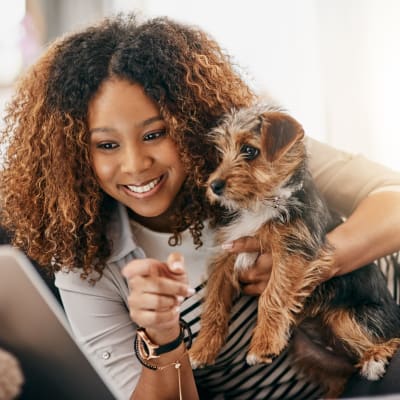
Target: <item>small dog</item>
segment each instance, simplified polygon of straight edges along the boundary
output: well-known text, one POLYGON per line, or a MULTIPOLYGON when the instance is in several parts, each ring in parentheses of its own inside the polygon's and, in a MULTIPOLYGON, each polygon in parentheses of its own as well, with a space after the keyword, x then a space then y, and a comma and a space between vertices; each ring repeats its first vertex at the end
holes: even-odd
MULTIPOLYGON (((207 195, 210 200, 226 209, 226 216, 217 228, 216 240, 218 245, 246 236, 257 237, 260 243, 260 248, 271 252, 273 263, 270 279, 258 302, 258 318, 246 360, 248 364, 269 363, 286 348, 292 335, 290 351, 301 368, 324 385, 329 398, 338 396, 356 366, 367 379, 376 380, 384 374, 386 365, 400 344, 400 311, 386 287, 383 275, 376 265, 371 264, 349 274, 328 280, 333 261, 333 249, 326 239, 326 233, 338 224, 316 189, 307 166, 307 157, 302 126, 293 118, 278 108, 260 105, 230 112, 210 134, 222 158, 218 167, 210 176, 207 183, 207 195)), ((226 338, 232 300, 239 292, 238 271, 252 267, 259 253, 243 253, 236 255, 221 251, 213 258, 204 301, 200 332, 190 351, 190 359, 194 368, 213 363, 226 338)))

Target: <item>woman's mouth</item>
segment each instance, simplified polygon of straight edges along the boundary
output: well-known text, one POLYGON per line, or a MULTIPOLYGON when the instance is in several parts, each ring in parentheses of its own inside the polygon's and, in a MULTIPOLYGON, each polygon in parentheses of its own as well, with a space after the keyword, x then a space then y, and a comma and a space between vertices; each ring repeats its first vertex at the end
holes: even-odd
POLYGON ((163 178, 163 176, 161 176, 154 179, 143 185, 126 185, 125 187, 129 189, 129 191, 130 191, 137 194, 145 194, 151 191, 160 183, 163 178))

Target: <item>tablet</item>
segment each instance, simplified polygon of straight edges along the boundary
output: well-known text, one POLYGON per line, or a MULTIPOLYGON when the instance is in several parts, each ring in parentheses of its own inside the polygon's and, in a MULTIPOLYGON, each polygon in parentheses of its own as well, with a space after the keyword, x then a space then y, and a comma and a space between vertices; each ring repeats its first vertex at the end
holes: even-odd
POLYGON ((119 398, 117 391, 107 381, 106 377, 85 352, 81 345, 75 340, 63 310, 59 303, 26 256, 18 250, 8 245, 2 245, 0 249, 0 346, 9 351, 18 359, 21 365, 25 379, 21 399, 46 399, 69 400, 83 399, 112 400, 119 398))

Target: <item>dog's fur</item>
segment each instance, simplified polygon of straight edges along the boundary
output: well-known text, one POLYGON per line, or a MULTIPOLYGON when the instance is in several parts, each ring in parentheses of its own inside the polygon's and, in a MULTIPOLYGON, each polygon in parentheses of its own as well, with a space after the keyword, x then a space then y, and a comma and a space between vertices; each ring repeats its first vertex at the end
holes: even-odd
MULTIPOLYGON (((250 364, 269 363, 286 348, 292 335, 291 350, 297 363, 310 375, 325 385, 327 394, 331 398, 339 395, 355 366, 370 380, 378 379, 384 374, 386 365, 400 344, 400 311, 388 291, 381 271, 373 263, 347 275, 328 280, 333 262, 333 249, 324 237, 337 223, 316 189, 308 169, 303 129, 297 121, 279 109, 261 105, 230 112, 210 134, 221 155, 221 163, 208 179, 207 197, 227 210, 226 217, 217 230, 217 245, 246 236, 253 236, 259 239, 260 248, 271 252, 273 263, 270 279, 266 288, 259 298, 257 323, 246 360, 250 364)), ((239 291, 238 271, 252 267, 259 253, 242 253, 238 255, 222 251, 213 259, 203 309, 200 332, 190 352, 192 367, 197 367, 213 363, 225 340, 232 301, 239 291)))

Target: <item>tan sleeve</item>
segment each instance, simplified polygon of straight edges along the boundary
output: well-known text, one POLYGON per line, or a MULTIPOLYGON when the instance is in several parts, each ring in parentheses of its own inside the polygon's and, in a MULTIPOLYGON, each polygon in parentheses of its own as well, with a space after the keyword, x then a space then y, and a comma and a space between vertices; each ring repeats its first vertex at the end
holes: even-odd
POLYGON ((309 155, 309 166, 318 188, 326 199, 330 208, 335 210, 346 216, 350 215, 360 202, 370 194, 381 191, 400 191, 400 173, 392 170, 382 165, 372 161, 361 155, 349 153, 335 148, 311 138, 306 138, 306 144, 309 155))

